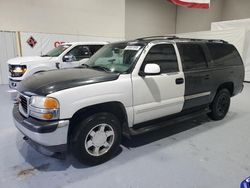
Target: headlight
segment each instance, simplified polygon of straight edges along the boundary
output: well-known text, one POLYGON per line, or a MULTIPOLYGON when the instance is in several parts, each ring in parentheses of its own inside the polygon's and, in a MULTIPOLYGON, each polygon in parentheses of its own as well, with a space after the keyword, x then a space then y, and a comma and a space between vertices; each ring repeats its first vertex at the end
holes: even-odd
POLYGON ((25 73, 27 69, 26 65, 10 65, 9 67, 9 71, 12 77, 20 77, 25 73))
POLYGON ((29 115, 36 118, 44 120, 52 120, 59 119, 59 103, 55 98, 49 97, 36 96, 32 96, 30 100, 29 111, 29 115))

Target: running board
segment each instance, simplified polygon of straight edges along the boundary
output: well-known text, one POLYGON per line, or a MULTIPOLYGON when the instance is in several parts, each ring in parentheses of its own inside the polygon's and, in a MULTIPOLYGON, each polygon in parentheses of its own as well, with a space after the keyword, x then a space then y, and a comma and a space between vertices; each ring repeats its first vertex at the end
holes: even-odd
POLYGON ((129 134, 130 136, 134 136, 142 134, 156 130, 175 124, 191 119, 195 118, 196 117, 200 117, 198 116, 204 115, 210 112, 209 108, 204 110, 202 110, 194 112, 177 117, 170 119, 155 123, 153 123, 149 125, 141 127, 136 129, 137 128, 129 128, 129 134))

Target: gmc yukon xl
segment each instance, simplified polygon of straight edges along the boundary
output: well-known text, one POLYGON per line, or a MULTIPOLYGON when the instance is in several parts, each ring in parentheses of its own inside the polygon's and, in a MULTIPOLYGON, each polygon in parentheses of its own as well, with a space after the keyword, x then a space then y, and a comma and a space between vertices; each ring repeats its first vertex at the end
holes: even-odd
POLYGON ((234 46, 222 40, 203 40, 172 37, 148 37, 129 41, 108 44, 91 57, 89 61, 76 68, 51 71, 36 74, 22 81, 17 89, 19 93, 17 102, 14 106, 13 115, 16 127, 31 141, 52 151, 64 151, 68 148, 78 160, 86 164, 93 165, 103 163, 112 157, 119 147, 122 135, 128 136, 141 134, 153 130, 206 113, 213 120, 222 120, 229 110, 230 98, 240 93, 243 89, 244 69, 242 59, 234 46))

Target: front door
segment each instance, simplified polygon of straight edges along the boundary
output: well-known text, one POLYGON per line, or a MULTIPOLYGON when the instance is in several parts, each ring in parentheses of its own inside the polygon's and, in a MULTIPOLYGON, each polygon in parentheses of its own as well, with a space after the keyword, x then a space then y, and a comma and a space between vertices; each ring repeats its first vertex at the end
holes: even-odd
POLYGON ((149 44, 148 50, 144 51, 142 56, 139 60, 137 64, 141 64, 139 68, 137 67, 132 74, 133 92, 134 119, 134 124, 142 123, 146 121, 181 112, 184 102, 184 92, 185 82, 181 64, 179 56, 176 56, 177 48, 174 44, 160 43, 158 44, 149 44), (161 75, 143 76, 138 75, 138 71, 143 71, 146 64, 153 63, 159 65, 161 69, 161 75), (137 74, 134 72, 137 71, 137 74))

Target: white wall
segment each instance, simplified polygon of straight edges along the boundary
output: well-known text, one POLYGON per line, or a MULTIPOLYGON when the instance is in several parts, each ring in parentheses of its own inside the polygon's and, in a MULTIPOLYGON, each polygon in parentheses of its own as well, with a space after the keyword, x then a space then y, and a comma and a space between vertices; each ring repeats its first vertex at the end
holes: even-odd
POLYGON ((169 2, 165 0, 126 0, 125 17, 125 39, 131 39, 139 37, 157 35, 162 35, 171 34, 175 33, 176 11, 176 6, 169 2))
POLYGON ((8 82, 8 73, 9 75, 8 69, 7 60, 11 58, 13 58, 17 56, 16 41, 16 36, 14 32, 6 32, 0 31, 0 84, 7 84, 8 82))
POLYGON ((203 31, 210 30, 211 22, 221 21, 222 13, 221 11, 223 6, 223 0, 211 0, 211 7, 208 9, 192 9, 188 8, 178 7, 177 12, 176 33, 182 33, 198 31, 203 31))
POLYGON ((203 31, 210 30, 211 23, 214 22, 239 19, 250 18, 250 0, 211 0, 211 6, 210 8, 206 10, 200 9, 191 9, 180 7, 178 7, 177 12, 177 16, 176 29, 177 33, 181 33, 199 31, 203 31))
POLYGON ((222 15, 222 19, 223 21, 228 20, 242 19, 246 18, 250 18, 250 0, 224 0, 223 4, 222 15))
POLYGON ((26 31, 48 33, 54 33, 82 35, 111 37, 124 38, 125 26, 125 0, 72 0, 74 1, 66 0, 0 0, 0 30, 21 31, 26 31))

